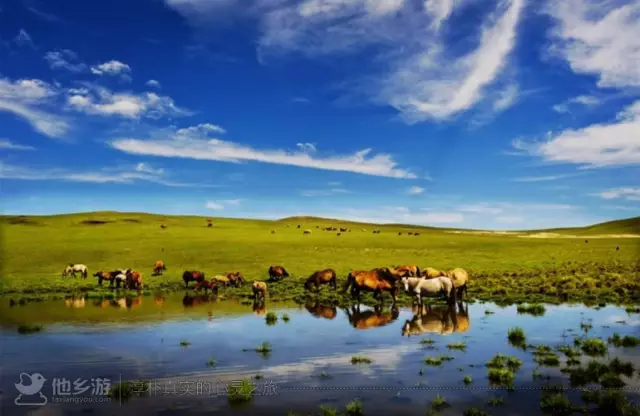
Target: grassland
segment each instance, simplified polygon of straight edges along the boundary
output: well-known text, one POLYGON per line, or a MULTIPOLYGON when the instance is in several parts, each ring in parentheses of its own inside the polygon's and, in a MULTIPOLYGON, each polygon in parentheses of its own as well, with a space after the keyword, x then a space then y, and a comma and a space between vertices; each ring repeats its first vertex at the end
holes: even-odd
MULTIPOLYGON (((469 297, 507 302, 542 302, 577 301, 621 303, 640 303, 640 238, 600 238, 588 239, 588 235, 625 234, 640 229, 640 217, 581 229, 552 230, 556 233, 580 234, 582 238, 518 238, 518 234, 472 234, 451 232, 456 230, 411 226, 362 224, 307 217, 290 218, 277 221, 212 218, 214 226, 208 227, 204 217, 168 216, 132 213, 99 212, 51 216, 1 216, 0 221, 3 242, 0 277, 0 293, 25 296, 88 291, 105 294, 106 289, 96 290, 95 278, 62 279, 60 274, 67 263, 85 263, 91 272, 129 267, 142 271, 147 293, 184 289, 181 277, 183 270, 202 270, 209 276, 233 270, 240 270, 249 281, 267 279, 267 268, 273 264, 285 265, 292 279, 270 288, 270 297, 300 301, 306 296, 298 280, 303 279, 316 270, 330 267, 335 269, 342 283, 350 270, 409 263, 442 269, 465 267, 471 274, 469 297), (168 268, 163 276, 151 276, 152 265, 161 258, 168 268), (320 229, 328 226, 349 228, 351 232, 328 232, 320 229), (303 235, 303 229, 311 229, 311 235, 303 235), (409 236, 406 232, 419 232, 420 236, 409 236), (381 229, 381 234, 372 234, 373 229, 381 229)), ((248 296, 249 287, 229 290, 229 295, 248 296)), ((324 295, 335 304, 345 299, 337 294, 324 295)))

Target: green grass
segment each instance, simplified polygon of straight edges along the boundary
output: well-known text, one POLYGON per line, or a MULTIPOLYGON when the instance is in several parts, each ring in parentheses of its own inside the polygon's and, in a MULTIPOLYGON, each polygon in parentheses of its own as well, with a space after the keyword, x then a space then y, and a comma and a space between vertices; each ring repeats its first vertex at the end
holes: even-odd
POLYGON ((537 304, 531 304, 529 305, 518 305, 517 308, 517 312, 520 314, 529 314, 535 316, 542 316, 545 314, 546 310, 544 306, 545 305, 537 304))
POLYGON ((265 317, 266 322, 268 325, 272 325, 276 323, 278 319, 278 317, 276 313, 274 312, 268 312, 265 317))
POLYGON ((500 397, 493 397, 487 400, 487 405, 494 407, 500 406, 504 404, 504 398, 500 397))
POLYGON ((582 351, 586 354, 590 356, 602 356, 606 354, 607 348, 606 344, 602 340, 595 338, 591 338, 589 339, 583 340, 581 345, 582 351))
POLYGON ((286 323, 290 321, 290 316, 288 314, 284 313, 283 315, 282 313, 281 319, 286 323))
POLYGON ((463 342, 455 342, 457 343, 448 344, 447 347, 449 349, 465 351, 466 349, 466 344, 463 342))
POLYGON ((272 348, 270 344, 266 341, 264 341, 261 345, 256 348, 255 347, 255 351, 264 355, 265 355, 269 354, 272 350, 272 348))
POLYGON ((508 339, 511 344, 516 345, 522 345, 526 343, 526 337, 524 331, 519 327, 514 327, 516 328, 509 329, 508 332, 508 339))
POLYGON ((466 375, 463 379, 464 384, 467 385, 471 384, 472 382, 472 377, 470 375, 466 375))
MULTIPOLYGON (((336 270, 341 285, 349 271, 402 263, 420 263, 420 259, 428 258, 431 266, 444 269, 462 266, 470 272, 469 298, 492 301, 524 300, 530 303, 556 303, 565 299, 613 302, 632 304, 640 302, 640 284, 634 276, 640 239, 593 238, 585 245, 583 238, 522 238, 511 235, 483 235, 468 233, 453 233, 446 229, 397 225, 367 225, 310 217, 292 218, 275 221, 213 218, 214 227, 207 229, 205 217, 155 215, 135 213, 95 212, 68 215, 19 217, 0 216, 4 246, 0 293, 25 295, 86 292, 108 293, 106 288, 98 288, 93 272, 128 266, 142 273, 146 291, 183 291, 182 272, 188 269, 202 270, 210 276, 232 270, 240 270, 248 280, 266 280, 268 266, 278 263, 284 265, 291 275, 290 282, 270 286, 270 298, 280 300, 307 297, 300 282, 314 271, 330 267, 336 270), (89 266, 89 278, 61 279, 60 274, 66 263, 83 263, 89 266), (315 229, 316 225, 352 228, 337 241, 334 234, 315 229), (161 258, 168 268, 162 276, 151 276, 152 265, 161 258), (397 232, 411 229, 421 231, 418 238, 397 238, 397 232), (303 238, 297 224, 314 230, 313 234, 303 238), (373 227, 382 230, 381 234, 371 234, 373 227)), ((578 230, 572 229, 557 231, 578 235, 628 228, 640 222, 640 217, 578 230)), ((239 289, 221 288, 222 293, 243 296, 250 295, 250 284, 239 289)), ((320 295, 343 303, 349 297, 327 290, 320 295)), ((407 305, 412 299, 402 293, 399 302, 407 305)))
POLYGON ((214 359, 209 359, 206 364, 209 367, 213 367, 217 365, 217 361, 214 359))
POLYGON ((345 415, 350 416, 364 416, 364 410, 363 405, 361 401, 357 399, 356 399, 346 404, 345 409, 345 415))
POLYGON ((420 340, 420 344, 425 345, 431 345, 435 343, 435 340, 429 338, 425 338, 425 339, 420 340))
POLYGON ((445 398, 439 395, 436 395, 434 399, 431 402, 431 408, 435 410, 439 410, 449 406, 449 404, 447 403, 445 398))
POLYGON ((551 347, 544 345, 539 345, 533 353, 534 355, 534 361, 538 364, 544 366, 558 366, 560 363, 560 357, 552 351, 551 347))
POLYGON ((30 334, 40 332, 44 329, 44 325, 34 324, 23 324, 18 326, 17 331, 18 333, 23 334, 30 334))
POLYGON ((351 357, 351 363, 354 364, 370 364, 374 361, 373 360, 367 357, 363 356, 357 356, 357 355, 351 357))
POLYGON ((618 333, 614 333, 612 337, 608 338, 608 343, 612 344, 617 347, 635 347, 640 345, 640 338, 634 336, 628 335, 621 337, 618 333))
POLYGON ((186 340, 181 340, 180 342, 180 346, 185 347, 189 346, 191 343, 190 341, 186 340))
POLYGON ((563 393, 557 392, 553 392, 551 393, 543 394, 540 403, 540 408, 542 412, 555 415, 572 415, 574 407, 569 400, 563 393))
POLYGON ((228 394, 227 396, 229 403, 234 404, 246 403, 252 400, 252 395, 256 387, 249 378, 244 378, 240 383, 234 382, 227 384, 227 390, 228 394))
POLYGON ((454 359, 454 357, 443 355, 439 355, 441 356, 433 357, 425 357, 424 359, 424 363, 431 366, 437 366, 441 365, 444 361, 449 361, 454 359))
POLYGON ((337 409, 329 407, 324 405, 319 405, 320 408, 322 416, 336 416, 339 414, 338 413, 337 409))

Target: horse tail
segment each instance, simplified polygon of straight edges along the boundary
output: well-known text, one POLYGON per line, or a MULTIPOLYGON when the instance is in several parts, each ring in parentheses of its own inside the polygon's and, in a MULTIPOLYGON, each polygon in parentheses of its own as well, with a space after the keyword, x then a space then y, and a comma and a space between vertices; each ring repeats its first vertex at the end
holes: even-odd
POLYGON ((416 268, 417 277, 422 277, 421 271, 419 267, 417 265, 416 268))
POLYGON ((347 279, 347 281, 343 288, 342 293, 346 293, 350 286, 354 285, 355 283, 355 278, 353 274, 354 273, 349 273, 347 279))
POLYGON ((289 274, 284 267, 282 268, 283 274, 284 277, 289 277, 289 274))

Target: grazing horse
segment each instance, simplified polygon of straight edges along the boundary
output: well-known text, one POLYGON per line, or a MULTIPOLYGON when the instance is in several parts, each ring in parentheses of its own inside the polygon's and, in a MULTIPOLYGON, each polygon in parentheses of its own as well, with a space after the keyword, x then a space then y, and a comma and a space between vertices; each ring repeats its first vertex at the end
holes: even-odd
POLYGON ((274 281, 281 280, 286 277, 289 277, 289 274, 284 267, 277 265, 273 265, 268 269, 269 281, 274 281))
POLYGON ((185 271, 182 277, 185 284, 185 289, 189 287, 188 286, 189 282, 194 281, 198 283, 205 279, 205 275, 203 272, 197 271, 185 271))
POLYGON ((217 284, 221 286, 226 287, 230 285, 230 280, 227 276, 221 275, 214 275, 211 280, 216 282, 217 284))
POLYGON ((82 264, 68 264, 70 265, 66 266, 62 273, 62 278, 66 277, 70 275, 75 278, 76 276, 76 272, 80 273, 83 278, 87 278, 88 273, 88 269, 86 265, 82 264))
POLYGON ((333 289, 337 288, 336 278, 336 274, 335 270, 329 268, 324 270, 318 271, 312 274, 306 281, 304 285, 305 289, 310 291, 312 288, 314 285, 317 293, 319 290, 321 285, 329 283, 333 289))
POLYGON ((456 289, 457 295, 460 300, 462 300, 462 293, 467 294, 467 285, 469 280, 469 276, 466 270, 460 268, 456 268, 449 271, 443 273, 443 275, 451 279, 456 289))
POLYGON ((206 295, 208 290, 210 289, 213 295, 218 293, 218 284, 216 280, 212 279, 211 281, 206 281, 208 280, 204 279, 198 283, 193 290, 198 291, 202 288, 204 288, 205 292, 205 296, 206 295))
POLYGON ((423 269, 422 276, 426 278, 433 278, 441 276, 445 275, 443 274, 445 273, 440 270, 438 270, 431 267, 427 267, 423 269))
POLYGON ((354 306, 351 307, 351 310, 347 309, 344 310, 348 318, 350 324, 357 329, 368 329, 374 327, 379 327, 387 325, 396 320, 399 315, 399 311, 397 307, 393 306, 390 311, 391 313, 387 312, 383 312, 380 306, 376 305, 373 310, 369 309, 362 311, 354 306))
POLYGON ((435 296, 444 295, 448 300, 450 304, 455 303, 456 299, 456 294, 454 285, 452 279, 442 276, 430 279, 426 279, 421 277, 403 277, 402 282, 406 293, 415 296, 420 307, 423 304, 422 299, 423 296, 435 296))
POLYGON ((421 276, 421 272, 419 267, 416 265, 400 265, 402 266, 394 267, 395 271, 403 277, 412 277, 421 276))
POLYGON ((321 305, 317 300, 314 304, 309 303, 304 306, 308 312, 317 318, 322 318, 326 319, 331 320, 335 318, 337 314, 337 308, 332 306, 325 306, 321 305))
POLYGON ((231 286, 236 288, 242 286, 246 281, 244 277, 240 272, 237 271, 227 272, 226 276, 231 286))
POLYGON ((343 289, 342 293, 345 293, 351 286, 351 296, 357 299, 359 304, 361 302, 360 295, 361 291, 373 292, 376 299, 382 300, 382 292, 387 291, 391 293, 394 305, 396 303, 398 290, 396 283, 399 277, 388 268, 380 268, 367 271, 353 271, 348 275, 346 284, 343 289))
POLYGON ((256 301, 260 298, 263 302, 265 300, 268 290, 267 285, 265 282, 261 282, 257 281, 252 283, 252 290, 254 301, 256 301))
POLYGON ((125 287, 128 289, 134 289, 141 290, 143 286, 141 273, 130 269, 128 269, 126 275, 125 287))
POLYGON ((102 283, 104 280, 109 281, 109 287, 112 288, 115 282, 119 289, 121 281, 116 279, 117 276, 122 275, 121 271, 117 270, 112 272, 100 271, 96 272, 93 276, 98 278, 98 285, 102 286, 102 283))
POLYGON ((162 275, 162 271, 166 270, 166 267, 163 261, 162 260, 158 260, 157 262, 156 260, 153 270, 153 275, 162 275))

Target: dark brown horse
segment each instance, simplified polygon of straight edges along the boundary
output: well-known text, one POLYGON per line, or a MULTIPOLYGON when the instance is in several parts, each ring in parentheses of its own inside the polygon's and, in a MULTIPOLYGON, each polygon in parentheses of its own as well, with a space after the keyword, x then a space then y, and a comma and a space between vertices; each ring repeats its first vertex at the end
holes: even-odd
POLYGON ((116 284, 116 288, 120 288, 120 280, 115 279, 122 271, 113 271, 109 272, 103 271, 97 271, 93 276, 98 278, 98 285, 102 286, 102 281, 109 281, 109 286, 111 289, 114 285, 114 281, 116 284))
POLYGON ((272 265, 268 270, 269 277, 269 281, 274 281, 281 280, 286 277, 289 277, 289 274, 284 267, 277 265, 272 265))
POLYGON ((163 261, 161 260, 159 260, 155 262, 153 270, 153 275, 162 275, 162 272, 166 270, 166 267, 163 261))
POLYGON ((312 286, 315 286, 317 292, 321 286, 319 285, 330 284, 333 289, 337 288, 336 278, 336 274, 335 270, 329 268, 324 270, 317 271, 310 276, 306 281, 304 285, 306 290, 312 290, 312 286))
POLYGON ((318 318, 321 318, 331 320, 335 318, 337 314, 337 308, 332 306, 325 306, 321 305, 317 300, 314 304, 309 303, 305 305, 305 307, 309 313, 318 318))
POLYGON ((228 280, 230 286, 235 287, 241 287, 246 281, 244 277, 240 272, 237 271, 227 272, 226 276, 228 280))
POLYGON ((192 281, 194 281, 198 283, 205 279, 205 275, 203 272, 197 271, 185 271, 183 274, 183 280, 185 284, 185 288, 188 288, 188 284, 192 281))
POLYGON ((349 309, 344 310, 348 318, 350 324, 357 329, 368 329, 374 327, 379 327, 387 325, 396 320, 399 315, 399 310, 397 307, 393 306, 389 312, 383 312, 382 308, 377 304, 373 309, 368 309, 362 312, 359 307, 353 306, 349 309))
POLYGON ((128 269, 126 274, 126 278, 125 287, 128 289, 133 289, 142 290, 143 284, 143 280, 141 275, 139 272, 129 269, 128 269))
POLYGON ((360 291, 373 292, 375 298, 382 301, 382 292, 387 291, 391 293, 394 305, 397 300, 398 289, 396 283, 402 277, 397 273, 387 268, 378 268, 368 271, 353 271, 348 275, 346 284, 343 289, 342 293, 345 293, 351 286, 351 296, 361 302, 360 291))
POLYGON ((207 281, 206 279, 201 280, 203 281, 198 282, 196 286, 194 288, 195 291, 199 291, 200 289, 204 288, 206 295, 208 290, 211 290, 212 294, 217 294, 218 292, 218 285, 216 280, 212 279, 211 281, 207 281))

